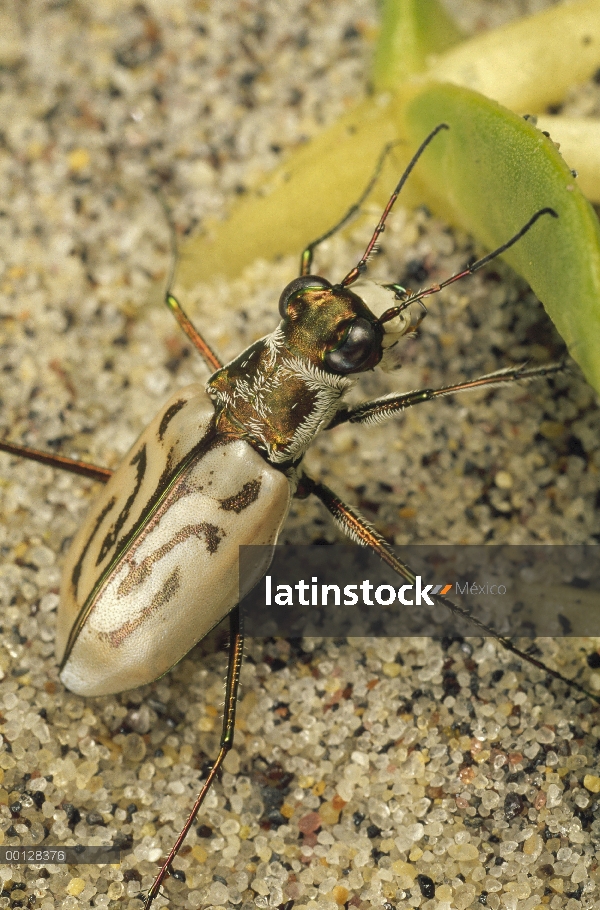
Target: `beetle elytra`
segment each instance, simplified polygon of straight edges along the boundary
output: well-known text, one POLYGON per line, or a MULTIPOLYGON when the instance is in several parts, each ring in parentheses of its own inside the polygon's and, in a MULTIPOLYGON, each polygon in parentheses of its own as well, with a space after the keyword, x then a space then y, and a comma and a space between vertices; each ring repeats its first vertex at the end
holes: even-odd
POLYGON ((277 328, 224 367, 191 325, 176 300, 168 294, 167 303, 188 335, 214 372, 205 389, 192 385, 172 395, 115 472, 2 442, 1 449, 106 482, 67 557, 62 585, 57 644, 63 683, 74 692, 85 695, 101 695, 139 686, 162 675, 229 612, 232 638, 221 749, 186 823, 148 894, 147 907, 151 905, 232 743, 242 646, 238 612, 237 547, 244 543, 275 543, 293 496, 316 495, 350 537, 372 548, 406 580, 414 577, 382 538, 364 519, 323 484, 304 473, 300 462, 317 433, 345 422, 366 424, 387 418, 423 401, 465 390, 542 377, 561 369, 561 364, 539 367, 514 367, 454 385, 389 396, 354 407, 344 407, 342 398, 359 374, 372 369, 386 358, 398 339, 412 331, 420 318, 411 319, 410 305, 474 271, 513 244, 544 215, 557 216, 552 209, 541 209, 499 249, 442 283, 412 295, 396 285, 388 285, 389 306, 376 315, 350 287, 360 278, 406 177, 430 141, 445 124, 441 124, 423 142, 390 199, 360 262, 337 285, 311 272, 313 250, 325 238, 319 238, 302 255, 300 276, 285 287, 279 301, 281 321, 277 328))

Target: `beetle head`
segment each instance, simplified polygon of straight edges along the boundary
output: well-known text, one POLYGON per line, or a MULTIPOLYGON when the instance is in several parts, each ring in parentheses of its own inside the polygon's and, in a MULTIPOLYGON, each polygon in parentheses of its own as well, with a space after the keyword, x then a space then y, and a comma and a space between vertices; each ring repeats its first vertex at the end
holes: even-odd
POLYGON ((335 286, 320 276, 307 275, 296 279, 285 287, 279 300, 279 310, 283 320, 281 327, 290 350, 308 358, 314 365, 328 372, 343 375, 366 371, 377 365, 382 358, 384 330, 377 318, 358 295, 339 284, 335 286))

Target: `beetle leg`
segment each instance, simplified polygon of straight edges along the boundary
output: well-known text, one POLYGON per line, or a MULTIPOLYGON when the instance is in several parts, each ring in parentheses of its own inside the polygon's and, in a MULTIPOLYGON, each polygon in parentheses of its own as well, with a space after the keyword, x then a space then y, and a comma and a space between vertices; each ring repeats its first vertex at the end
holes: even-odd
POLYGON ((309 275, 311 269, 314 250, 323 242, 328 239, 344 227, 359 210, 362 205, 371 192, 376 182, 380 175, 383 165, 388 154, 393 147, 394 143, 388 143, 383 149, 370 180, 359 198, 348 210, 339 222, 318 238, 310 243, 302 253, 300 267, 300 276, 309 275))
POLYGON ((39 462, 62 470, 81 475, 90 479, 104 483, 108 481, 113 472, 109 469, 101 467, 85 462, 72 459, 51 453, 45 452, 5 441, 0 441, 0 450, 5 452, 39 462))
POLYGON ((202 356, 209 367, 213 372, 221 368, 223 364, 207 343, 193 325, 177 300, 169 291, 165 296, 165 301, 183 331, 202 356))
POLYGON ((437 398, 463 391, 467 391, 487 386, 495 386, 516 381, 523 381, 547 376, 565 369, 565 364, 561 362, 548 365, 527 368, 524 364, 507 368, 466 381, 435 389, 428 388, 401 394, 393 394, 362 403, 352 408, 343 408, 338 411, 327 428, 328 429, 347 422, 362 424, 376 423, 397 415, 408 407, 437 398))
MULTIPOLYGON (((381 559, 410 584, 415 584, 416 576, 410 567, 397 557, 388 543, 367 521, 360 513, 346 503, 328 487, 303 473, 298 488, 304 493, 312 493, 323 503, 342 530, 356 543, 370 547, 381 559)), ((575 680, 569 679, 517 647, 510 639, 503 636, 446 597, 439 594, 430 594, 434 599, 453 613, 469 621, 485 636, 493 638, 507 650, 563 683, 599 703, 600 697, 589 692, 575 680)))
POLYGON ((243 633, 239 606, 230 613, 230 631, 229 660, 226 686, 222 736, 219 753, 200 791, 192 809, 175 843, 148 893, 145 905, 145 910, 149 908, 157 895, 165 878, 170 872, 170 867, 191 827, 202 804, 227 755, 233 744, 235 719, 239 681, 243 652, 243 633))

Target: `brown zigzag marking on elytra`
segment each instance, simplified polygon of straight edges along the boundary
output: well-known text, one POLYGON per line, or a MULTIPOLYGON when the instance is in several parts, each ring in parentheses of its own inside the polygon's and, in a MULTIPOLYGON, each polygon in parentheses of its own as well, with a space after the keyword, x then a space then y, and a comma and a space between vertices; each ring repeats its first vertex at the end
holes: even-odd
POLYGON ((120 513, 112 527, 108 532, 101 546, 99 555, 96 561, 96 565, 100 564, 114 545, 121 529, 125 523, 130 513, 133 504, 136 498, 145 475, 147 465, 146 446, 145 443, 133 457, 130 462, 131 466, 137 465, 136 477, 133 489, 126 501, 120 513))
POLYGON ((117 629, 109 633, 105 632, 99 633, 99 637, 109 642, 112 648, 118 648, 129 635, 135 631, 153 611, 166 605, 176 594, 181 584, 180 568, 176 567, 172 573, 167 577, 160 590, 155 594, 150 603, 134 620, 130 620, 124 623, 117 629))
POLYGON ((220 509, 227 511, 232 511, 239 514, 258 499, 261 487, 261 481, 255 479, 244 484, 242 488, 235 494, 227 498, 220 501, 220 509))
MULTIPOLYGON (((152 512, 170 484, 180 471, 182 465, 186 463, 190 469, 194 460, 200 455, 204 456, 215 446, 222 444, 215 432, 216 428, 213 420, 208 427, 203 437, 178 464, 173 466, 169 474, 164 470, 158 484, 144 507, 136 523, 117 543, 115 549, 115 555, 120 556, 138 536, 145 523, 147 518, 152 512)), ((184 485, 182 488, 185 493, 185 473, 179 480, 184 485)))
POLYGON ((176 414, 184 407, 187 402, 186 399, 179 399, 170 406, 166 411, 161 420, 158 431, 158 440, 162 441, 165 432, 169 424, 176 414))
POLYGON ((119 597, 128 595, 137 586, 143 583, 150 575, 154 565, 178 545, 193 537, 203 536, 209 553, 214 553, 225 535, 223 530, 207 522, 203 522, 198 524, 188 525, 182 528, 173 535, 170 540, 165 543, 151 554, 143 559, 138 565, 133 564, 133 559, 128 560, 130 569, 126 576, 120 584, 117 592, 119 597))
MULTIPOLYGON (((84 626, 102 587, 128 548, 139 535, 147 520, 156 509, 168 486, 180 474, 184 474, 198 458, 203 456, 214 447, 226 444, 227 440, 218 438, 214 417, 202 437, 173 469, 172 477, 166 482, 164 487, 155 488, 132 528, 117 541, 111 563, 101 573, 86 599, 70 632, 66 648, 61 663, 61 670, 66 666, 79 635, 84 626)), ((219 537, 215 540, 212 532, 207 543, 209 552, 214 552, 219 542, 219 537)))
POLYGON ((214 525, 206 523, 206 540, 208 552, 212 555, 216 552, 221 541, 226 535, 225 531, 214 525))
POLYGON ((162 489, 167 484, 169 479, 173 472, 173 461, 174 447, 171 447, 167 454, 165 464, 157 485, 157 489, 162 489))
POLYGON ((114 506, 116 501, 114 495, 104 507, 98 517, 95 523, 92 531, 85 543, 81 551, 80 556, 72 571, 71 580, 72 586, 74 590, 76 589, 80 576, 84 559, 91 543, 99 528, 106 516, 114 506))

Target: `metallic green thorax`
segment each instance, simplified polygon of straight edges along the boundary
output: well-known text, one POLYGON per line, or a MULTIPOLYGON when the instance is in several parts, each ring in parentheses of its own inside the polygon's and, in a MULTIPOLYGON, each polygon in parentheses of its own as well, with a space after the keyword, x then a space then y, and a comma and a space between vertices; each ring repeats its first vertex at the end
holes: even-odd
POLYGON ((319 431, 328 425, 338 408, 340 399, 354 381, 350 375, 373 368, 381 360, 383 331, 374 315, 356 294, 339 286, 301 289, 285 298, 285 316, 276 330, 253 344, 238 357, 216 372, 208 382, 207 390, 214 402, 218 416, 231 427, 234 434, 246 439, 274 464, 290 464, 299 460, 319 431), (356 356, 357 348, 355 337, 358 332, 360 336, 359 362, 335 368, 328 364, 328 356, 340 357, 347 349, 356 356))

